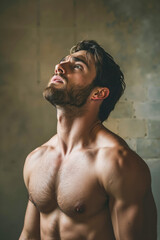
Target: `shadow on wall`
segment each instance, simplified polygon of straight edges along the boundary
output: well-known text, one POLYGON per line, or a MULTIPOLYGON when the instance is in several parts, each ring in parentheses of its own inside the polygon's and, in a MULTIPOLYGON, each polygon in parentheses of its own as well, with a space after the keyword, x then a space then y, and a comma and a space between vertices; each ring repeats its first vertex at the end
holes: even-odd
POLYGON ((153 193, 157 208, 158 218, 158 225, 157 223, 158 229, 158 236, 157 240, 160 240, 160 192, 159 194, 160 186, 160 161, 152 161, 154 160, 147 162, 148 165, 150 169, 152 178, 152 189, 153 193))

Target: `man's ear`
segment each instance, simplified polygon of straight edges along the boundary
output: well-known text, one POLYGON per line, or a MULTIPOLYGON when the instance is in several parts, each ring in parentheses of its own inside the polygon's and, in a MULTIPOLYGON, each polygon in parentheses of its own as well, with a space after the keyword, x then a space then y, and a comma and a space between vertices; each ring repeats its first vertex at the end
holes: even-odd
POLYGON ((99 88, 95 89, 91 97, 91 100, 103 100, 108 97, 110 92, 108 88, 104 87, 103 88, 99 88))

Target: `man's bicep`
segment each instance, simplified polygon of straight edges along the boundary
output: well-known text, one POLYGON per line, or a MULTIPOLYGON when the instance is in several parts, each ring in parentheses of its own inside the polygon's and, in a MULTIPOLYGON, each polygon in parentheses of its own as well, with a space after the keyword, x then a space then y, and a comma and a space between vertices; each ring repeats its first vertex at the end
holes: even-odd
POLYGON ((24 225, 23 230, 21 235, 20 240, 24 237, 27 239, 33 238, 31 239, 39 240, 40 238, 40 216, 39 212, 32 202, 29 199, 27 207, 24 221, 24 225))
POLYGON ((144 239, 145 233, 145 212, 143 204, 143 201, 135 203, 128 203, 121 199, 122 200, 115 200, 110 202, 110 208, 112 223, 116 240, 140 240, 144 239))
MULTIPOLYGON (((135 170, 125 171, 119 172, 121 173, 118 177, 118 179, 115 179, 115 184, 113 184, 113 190, 111 187, 110 203, 110 207, 112 222, 116 238, 116 240, 143 240, 141 239, 150 240, 155 240, 156 228, 150 223, 150 219, 153 218, 155 219, 155 209, 151 191, 150 175, 146 166, 140 169, 137 166, 135 170)), ((154 220, 154 224, 156 224, 156 220, 154 220)))
MULTIPOLYGON (((107 159, 106 164, 103 165, 102 178, 103 185, 109 198, 109 204, 113 227, 116 238, 116 240, 152 240, 147 235, 149 232, 155 235, 154 233, 155 231, 153 228, 148 231, 146 227, 150 218, 149 208, 154 208, 153 204, 153 200, 149 202, 149 196, 151 196, 151 179, 149 170, 147 166, 142 159, 133 152, 125 148, 122 153, 118 153, 111 156, 112 158, 107 159)), ((153 209, 152 212, 156 212, 153 209)))

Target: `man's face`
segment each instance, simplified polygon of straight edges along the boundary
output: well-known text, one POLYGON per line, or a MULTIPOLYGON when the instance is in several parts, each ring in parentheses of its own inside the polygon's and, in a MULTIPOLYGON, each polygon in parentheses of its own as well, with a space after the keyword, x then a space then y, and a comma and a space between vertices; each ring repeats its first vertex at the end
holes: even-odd
POLYGON ((64 106, 67 105, 72 105, 78 107, 80 107, 85 104, 91 91, 94 87, 93 81, 96 76, 96 71, 94 57, 90 54, 87 55, 86 51, 82 50, 67 56, 60 61, 60 63, 55 66, 55 72, 54 76, 50 80, 48 86, 44 91, 44 97, 50 102, 54 105, 64 106))

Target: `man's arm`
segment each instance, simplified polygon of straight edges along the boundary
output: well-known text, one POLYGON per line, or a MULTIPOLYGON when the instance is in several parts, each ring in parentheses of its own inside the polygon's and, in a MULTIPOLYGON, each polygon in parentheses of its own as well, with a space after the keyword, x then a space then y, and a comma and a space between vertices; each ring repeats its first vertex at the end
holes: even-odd
POLYGON ((102 181, 106 191, 109 197, 109 205, 111 216, 114 233, 117 240, 156 240, 156 226, 157 222, 156 209, 154 201, 151 190, 151 180, 150 173, 148 168, 142 159, 130 150, 122 148, 113 150, 111 154, 105 156, 107 157, 106 163, 103 167, 102 181))
MULTIPOLYGON (((32 202, 33 201, 29 200, 28 203, 25 216, 23 229, 21 234, 19 240, 40 240, 40 214, 36 207, 32 202)), ((36 159, 34 155, 37 151, 38 150, 36 150, 29 154, 25 162, 23 174, 24 176, 24 180, 26 187, 28 190, 29 193, 29 181, 31 173, 34 171, 35 161, 36 159)))
POLYGON ((25 216, 24 225, 22 232, 20 236, 19 240, 40 240, 40 218, 38 210, 36 208, 30 200, 29 199, 25 216))

